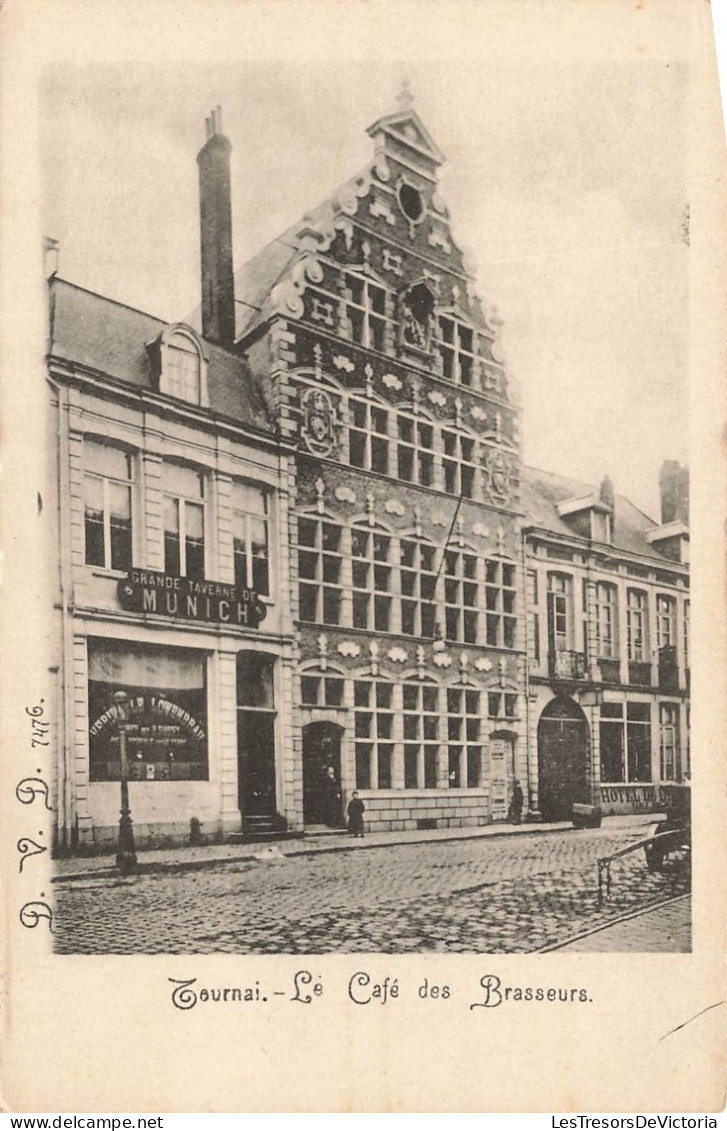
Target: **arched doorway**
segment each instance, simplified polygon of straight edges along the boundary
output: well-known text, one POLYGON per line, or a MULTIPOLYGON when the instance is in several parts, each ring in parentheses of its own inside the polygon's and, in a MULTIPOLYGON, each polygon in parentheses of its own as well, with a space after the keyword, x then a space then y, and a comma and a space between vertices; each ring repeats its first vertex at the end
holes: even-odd
POLYGON ((308 825, 326 825, 330 827, 340 827, 344 824, 342 803, 340 741, 343 727, 331 722, 313 722, 303 728, 303 767, 304 823, 308 825))
POLYGON ((557 697, 544 708, 538 727, 538 766, 540 810, 545 821, 570 819, 573 802, 589 802, 588 772, 589 728, 583 711, 571 698, 557 697))

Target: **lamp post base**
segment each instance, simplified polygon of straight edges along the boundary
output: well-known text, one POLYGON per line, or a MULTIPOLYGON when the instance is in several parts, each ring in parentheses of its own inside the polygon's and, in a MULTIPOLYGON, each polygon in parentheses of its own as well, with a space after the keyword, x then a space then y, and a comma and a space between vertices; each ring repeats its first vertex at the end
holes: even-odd
POLYGON ((122 812, 119 827, 118 851, 116 858, 116 866, 124 875, 136 870, 137 866, 137 856, 136 856, 132 821, 130 815, 122 812))

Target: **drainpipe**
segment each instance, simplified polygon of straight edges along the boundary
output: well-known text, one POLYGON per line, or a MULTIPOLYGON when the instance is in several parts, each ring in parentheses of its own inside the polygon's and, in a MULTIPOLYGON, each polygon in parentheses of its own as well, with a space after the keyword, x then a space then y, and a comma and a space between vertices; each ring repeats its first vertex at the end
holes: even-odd
POLYGON ((58 770, 58 828, 59 846, 64 849, 72 848, 74 833, 74 808, 73 747, 68 725, 73 716, 70 676, 73 670, 73 648, 71 615, 69 609, 69 596, 72 584, 70 553, 69 483, 68 404, 68 390, 48 374, 48 381, 55 391, 58 399, 57 444, 57 461, 59 543, 60 549, 58 574, 61 614, 61 660, 57 680, 58 735, 62 737, 62 757, 58 770))

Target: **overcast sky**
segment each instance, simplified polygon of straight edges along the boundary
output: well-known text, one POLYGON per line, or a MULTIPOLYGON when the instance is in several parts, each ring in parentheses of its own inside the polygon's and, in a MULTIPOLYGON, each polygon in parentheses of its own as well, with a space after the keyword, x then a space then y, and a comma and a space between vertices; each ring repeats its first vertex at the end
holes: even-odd
POLYGON ((397 109, 396 97, 405 76, 414 94, 416 110, 447 158, 440 180, 457 242, 472 254, 480 297, 498 308, 507 363, 523 407, 524 458, 530 464, 595 483, 608 472, 620 491, 658 520, 657 474, 663 458, 687 459, 687 249, 683 229, 687 196, 685 166, 686 69, 676 58, 551 61, 551 57, 483 61, 350 60, 345 63, 248 61, 243 65, 61 65, 49 68, 42 87, 43 231, 61 242, 60 275, 167 320, 181 319, 199 302, 198 151, 204 140, 204 118, 219 103, 233 150, 233 236, 236 266, 312 208, 369 161, 373 145, 364 131, 376 118, 397 109))

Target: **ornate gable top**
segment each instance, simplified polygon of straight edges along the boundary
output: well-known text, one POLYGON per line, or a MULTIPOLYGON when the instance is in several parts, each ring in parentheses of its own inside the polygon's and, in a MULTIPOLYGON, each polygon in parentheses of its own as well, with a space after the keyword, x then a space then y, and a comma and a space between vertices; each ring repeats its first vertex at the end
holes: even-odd
POLYGON ((430 165, 435 167, 444 163, 445 157, 424 126, 416 112, 410 108, 406 108, 381 118, 368 128, 367 133, 376 141, 377 149, 386 152, 392 142, 411 151, 420 161, 424 159, 430 165))

